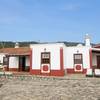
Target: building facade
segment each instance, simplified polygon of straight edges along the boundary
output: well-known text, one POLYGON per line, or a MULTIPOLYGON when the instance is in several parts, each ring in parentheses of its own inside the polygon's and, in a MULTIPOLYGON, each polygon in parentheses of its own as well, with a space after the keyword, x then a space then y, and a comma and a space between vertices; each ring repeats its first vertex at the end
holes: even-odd
POLYGON ((32 44, 31 43, 30 48, 19 48, 21 47, 13 48, 8 48, 0 49, 0 63, 4 66, 6 71, 10 71, 25 72, 27 71, 28 72, 31 74, 38 75, 57 76, 64 76, 64 75, 77 73, 86 74, 88 69, 92 69, 92 70, 96 69, 100 69, 100 50, 99 46, 91 47, 90 42, 90 38, 87 34, 85 40, 85 45, 79 44, 76 46, 67 46, 63 43, 54 43, 36 44, 32 44))

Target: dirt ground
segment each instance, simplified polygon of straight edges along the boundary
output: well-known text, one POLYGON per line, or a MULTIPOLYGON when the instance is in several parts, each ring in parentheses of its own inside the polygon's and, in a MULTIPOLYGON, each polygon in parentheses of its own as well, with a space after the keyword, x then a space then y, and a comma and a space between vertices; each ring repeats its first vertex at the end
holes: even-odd
POLYGON ((69 76, 61 77, 50 77, 32 76, 24 76, 6 77, 8 78, 2 77, 0 79, 0 100, 100 100, 100 78, 88 78, 84 76, 78 75, 67 75, 69 76))

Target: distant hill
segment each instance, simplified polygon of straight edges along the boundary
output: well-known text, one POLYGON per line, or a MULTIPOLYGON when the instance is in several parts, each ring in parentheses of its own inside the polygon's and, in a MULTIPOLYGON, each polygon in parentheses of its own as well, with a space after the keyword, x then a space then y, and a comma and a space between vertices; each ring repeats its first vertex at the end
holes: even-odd
MULTIPOLYGON (((0 48, 14 48, 15 47, 15 43, 17 42, 7 41, 0 41, 0 48)), ((29 41, 28 42, 26 41, 24 42, 18 42, 20 47, 29 47, 29 44, 37 44, 39 42, 29 41)))
MULTIPOLYGON (((84 45, 84 43, 78 42, 69 42, 63 41, 63 43, 67 46, 78 46, 76 45, 80 44, 84 45)), ((58 43, 60 43, 59 41, 58 43)))
MULTIPOLYGON (((63 43, 67 46, 77 46, 78 44, 82 44, 84 47, 85 43, 79 42, 69 42, 63 41, 63 43)), ((97 45, 92 43, 91 43, 92 46, 97 45)), ((60 42, 59 42, 57 43, 62 43, 60 42)))
MULTIPOLYGON (((7 41, 0 41, 0 48, 14 48, 15 47, 15 43, 17 42, 7 41)), ((18 42, 20 47, 29 47, 30 44, 38 44, 40 42, 30 41, 26 41, 22 42, 18 42)), ((84 43, 76 42, 72 42, 60 41, 61 42, 58 41, 57 43, 63 43, 67 46, 75 46, 79 44, 83 44, 84 46, 84 43)), ((94 45, 96 44, 91 44, 94 45)))

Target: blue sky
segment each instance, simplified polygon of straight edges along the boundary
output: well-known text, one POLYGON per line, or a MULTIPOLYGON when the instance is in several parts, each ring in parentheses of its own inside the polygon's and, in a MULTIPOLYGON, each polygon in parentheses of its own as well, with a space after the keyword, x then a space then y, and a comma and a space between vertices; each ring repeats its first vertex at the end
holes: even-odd
POLYGON ((46 42, 67 41, 84 42, 84 35, 87 33, 91 35, 92 42, 95 43, 100 43, 100 0, 0 0, 0 40, 11 41, 37 41, 46 42))

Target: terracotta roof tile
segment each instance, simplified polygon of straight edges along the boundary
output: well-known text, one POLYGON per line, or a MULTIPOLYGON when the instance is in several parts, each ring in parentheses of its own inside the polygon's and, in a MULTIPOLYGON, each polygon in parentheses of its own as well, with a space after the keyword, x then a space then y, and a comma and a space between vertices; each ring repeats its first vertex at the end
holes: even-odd
POLYGON ((27 47, 20 47, 18 48, 4 48, 0 49, 0 53, 4 53, 8 55, 29 55, 30 53, 30 51, 31 49, 27 47))

